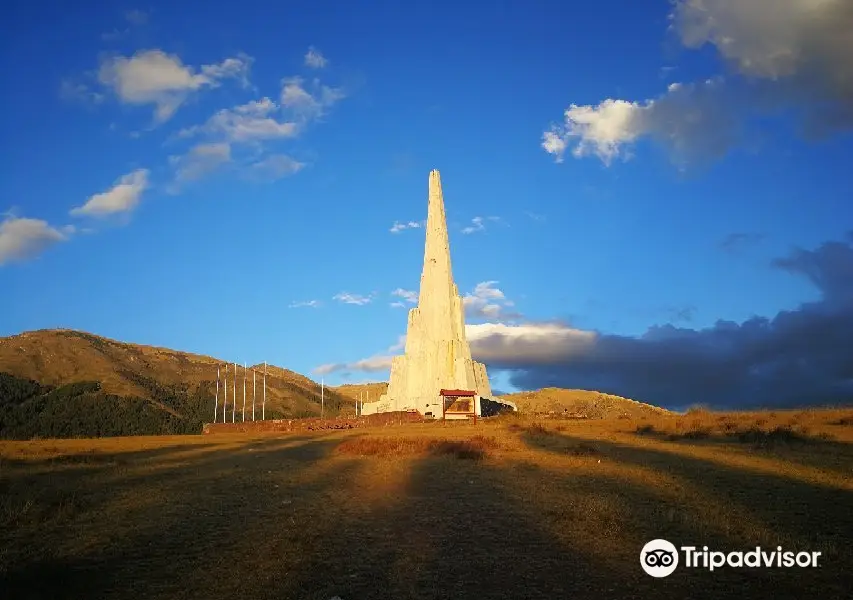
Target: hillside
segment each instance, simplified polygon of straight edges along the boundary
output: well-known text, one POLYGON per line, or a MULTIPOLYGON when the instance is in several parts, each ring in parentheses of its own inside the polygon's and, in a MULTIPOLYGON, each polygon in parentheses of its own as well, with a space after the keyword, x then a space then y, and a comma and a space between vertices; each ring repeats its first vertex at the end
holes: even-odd
MULTIPOLYGON (((18 423, 17 428, 24 426, 28 435, 47 435, 58 432, 70 435, 62 425, 51 421, 69 418, 69 400, 77 407, 73 415, 79 425, 72 433, 82 435, 110 435, 112 431, 127 431, 123 424, 112 421, 134 418, 127 411, 151 413, 133 431, 137 433, 179 433, 200 432, 202 423, 212 420, 216 385, 216 368, 225 363, 215 358, 156 347, 125 343, 74 330, 39 330, 0 339, 0 372, 7 375, 0 383, 0 437, 21 437, 22 431, 10 432, 10 423, 18 423), (42 422, 41 429, 33 432, 32 420, 42 422), (111 415, 105 424, 103 415, 111 415)), ((320 415, 320 384, 294 372, 269 364, 266 382, 266 417, 273 418, 320 415)), ((325 393, 326 414, 332 416, 353 403, 333 389, 325 393)), ((252 371, 250 366, 246 380, 247 417, 251 419, 252 371)), ((256 417, 260 412, 262 393, 262 365, 255 365, 258 375, 256 417)), ((240 366, 237 384, 238 405, 237 418, 241 418, 243 370, 240 366)), ((229 407, 233 396, 233 365, 229 370, 229 407)), ((220 411, 223 393, 220 389, 220 411)))
POLYGON ((381 395, 387 392, 388 386, 388 382, 369 382, 371 383, 353 384, 345 384, 332 388, 341 395, 353 400, 362 399, 367 402, 372 402, 378 400, 381 395))
POLYGON ((552 413, 556 416, 597 419, 622 416, 639 417, 665 414, 669 412, 664 409, 625 398, 595 391, 562 389, 558 388, 545 388, 535 391, 520 392, 501 396, 501 398, 515 402, 520 412, 531 414, 547 414, 552 413))

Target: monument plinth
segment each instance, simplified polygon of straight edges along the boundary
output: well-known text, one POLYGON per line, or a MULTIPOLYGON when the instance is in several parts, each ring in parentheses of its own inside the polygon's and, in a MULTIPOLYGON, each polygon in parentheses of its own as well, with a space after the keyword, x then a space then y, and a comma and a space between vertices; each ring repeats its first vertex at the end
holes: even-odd
POLYGON ((441 390, 470 391, 474 414, 480 414, 480 397, 491 397, 491 391, 485 366, 473 360, 466 337, 463 303, 452 275, 448 234, 440 175, 436 169, 429 174, 429 192, 423 272, 421 278, 418 306, 409 310, 405 353, 393 359, 388 391, 376 402, 365 404, 363 414, 414 409, 427 416, 452 418, 452 411, 445 411, 447 404, 441 390))

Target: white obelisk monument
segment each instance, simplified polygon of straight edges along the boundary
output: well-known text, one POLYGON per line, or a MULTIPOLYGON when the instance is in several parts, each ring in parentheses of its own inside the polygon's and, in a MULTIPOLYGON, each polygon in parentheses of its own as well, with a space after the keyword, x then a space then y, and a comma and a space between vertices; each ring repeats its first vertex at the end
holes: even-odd
POLYGON ((409 310, 405 354, 393 359, 388 391, 376 402, 364 403, 363 414, 411 409, 438 417, 442 415, 442 403, 441 390, 469 390, 475 393, 476 414, 480 413, 480 397, 491 398, 491 389, 484 364, 473 361, 466 337, 463 304, 452 275, 448 234, 440 174, 436 169, 429 174, 429 193, 424 260, 418 306, 409 310))

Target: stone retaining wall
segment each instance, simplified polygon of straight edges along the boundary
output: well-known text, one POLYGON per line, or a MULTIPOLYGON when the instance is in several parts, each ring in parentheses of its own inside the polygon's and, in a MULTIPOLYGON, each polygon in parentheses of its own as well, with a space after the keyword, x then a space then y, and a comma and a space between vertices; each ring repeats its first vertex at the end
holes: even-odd
POLYGON ((326 419, 314 418, 292 419, 279 419, 249 422, 223 423, 208 423, 203 426, 202 434, 240 433, 273 431, 280 432, 349 429, 364 427, 370 427, 419 422, 425 422, 424 416, 417 412, 389 412, 363 416, 356 418, 342 418, 326 419))

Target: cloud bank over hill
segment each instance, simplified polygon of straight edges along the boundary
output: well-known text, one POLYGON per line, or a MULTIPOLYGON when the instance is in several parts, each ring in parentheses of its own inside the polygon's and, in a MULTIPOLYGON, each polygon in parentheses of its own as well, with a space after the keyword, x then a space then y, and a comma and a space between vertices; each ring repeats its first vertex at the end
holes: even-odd
POLYGON ((716 407, 793 406, 853 401, 853 232, 847 240, 826 242, 815 250, 798 249, 772 262, 771 266, 808 279, 822 293, 819 301, 801 304, 796 310, 782 311, 772 318, 755 317, 741 323, 718 321, 713 327, 699 330, 668 325, 651 327, 639 338, 576 329, 561 323, 508 325, 496 323, 468 326, 469 338, 475 359, 485 361, 490 370, 508 370, 513 385, 524 390, 548 386, 595 389, 669 407, 701 403, 716 407))

